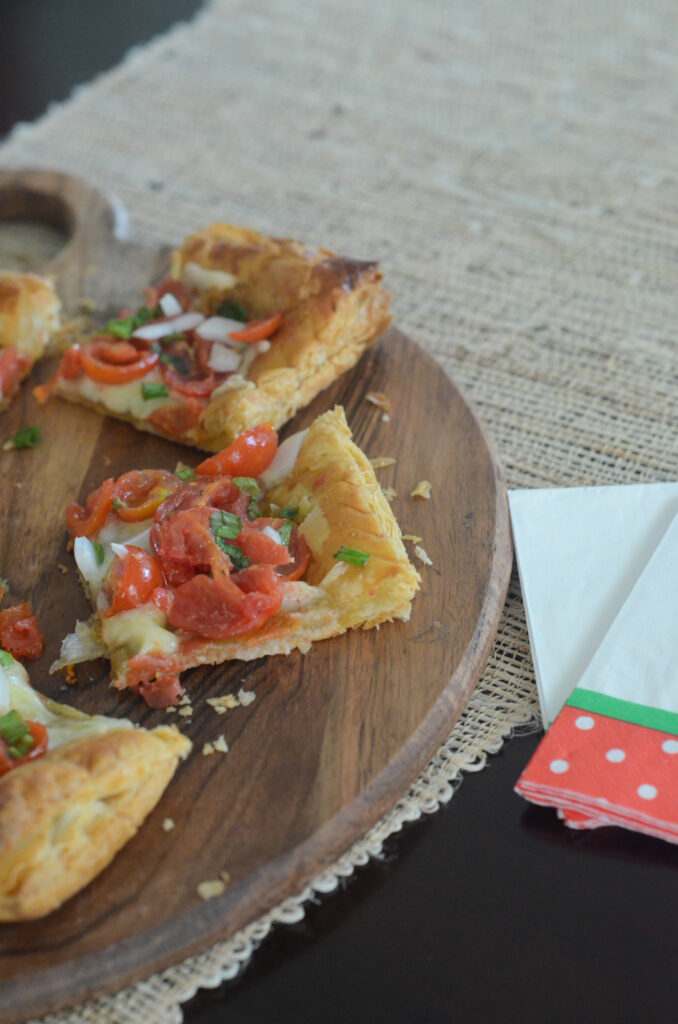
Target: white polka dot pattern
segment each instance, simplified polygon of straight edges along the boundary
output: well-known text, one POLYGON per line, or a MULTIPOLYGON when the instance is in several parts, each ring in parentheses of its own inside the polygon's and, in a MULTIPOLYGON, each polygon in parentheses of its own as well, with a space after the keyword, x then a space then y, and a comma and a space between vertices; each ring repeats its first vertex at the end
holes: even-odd
POLYGON ((556 774, 562 774, 568 771, 570 766, 566 760, 562 759, 556 759, 551 762, 549 766, 551 771, 556 774))
POLYGON ((618 748, 612 748, 606 752, 605 756, 608 761, 614 763, 620 763, 624 761, 626 757, 626 752, 618 748))
POLYGON ((586 715, 582 715, 575 720, 575 724, 578 729, 583 730, 589 730, 593 729, 595 724, 594 719, 590 716, 586 715))
POLYGON ((642 784, 638 787, 637 792, 638 796, 645 800, 652 800, 656 798, 658 794, 657 788, 650 784, 642 784))

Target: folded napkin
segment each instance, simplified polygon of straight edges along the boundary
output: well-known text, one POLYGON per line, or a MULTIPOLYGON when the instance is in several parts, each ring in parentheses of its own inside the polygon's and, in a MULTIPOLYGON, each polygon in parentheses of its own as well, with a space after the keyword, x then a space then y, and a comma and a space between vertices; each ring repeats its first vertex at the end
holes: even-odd
POLYGON ((678 843, 678 577, 678 515, 673 520, 604 637, 584 673, 516 785, 516 791, 533 802, 556 807, 565 823, 579 829, 615 824, 678 843))

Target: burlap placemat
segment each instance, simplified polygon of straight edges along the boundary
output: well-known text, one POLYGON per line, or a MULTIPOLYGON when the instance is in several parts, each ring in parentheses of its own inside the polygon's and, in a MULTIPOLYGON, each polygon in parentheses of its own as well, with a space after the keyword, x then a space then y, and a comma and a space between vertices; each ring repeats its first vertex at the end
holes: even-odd
MULTIPOLYGON (((283 0, 277 3, 217 0, 197 18, 138 52, 33 126, 20 127, 0 150, 0 165, 43 165, 76 173, 119 196, 130 212, 135 236, 145 242, 171 242, 217 218, 304 238, 356 256, 379 258, 395 298, 395 322, 432 354, 474 400, 498 447, 511 487, 624 483, 678 478, 675 344, 678 234, 676 104, 678 100, 678 8, 670 2, 545 5, 539 0, 388 2, 283 0)), ((179 1003, 204 986, 234 975, 275 921, 297 920, 312 890, 325 891, 379 849, 386 836, 449 798, 460 772, 479 769, 514 728, 537 721, 536 698, 521 599, 514 580, 493 652, 480 686, 451 737, 398 806, 314 885, 225 943, 121 995, 48 1018, 52 1023, 180 1021, 179 1003)))

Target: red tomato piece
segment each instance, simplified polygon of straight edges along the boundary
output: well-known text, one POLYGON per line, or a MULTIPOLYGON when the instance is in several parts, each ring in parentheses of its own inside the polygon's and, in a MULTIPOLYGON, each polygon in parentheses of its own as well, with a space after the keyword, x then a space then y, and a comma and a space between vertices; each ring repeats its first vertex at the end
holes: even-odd
POLYGON ((123 683, 119 684, 120 688, 128 687, 134 691, 139 692, 149 706, 155 708, 163 708, 177 705, 184 691, 180 683, 178 675, 180 664, 173 656, 164 654, 138 654, 128 661, 126 676, 123 683))
POLYGON ((113 341, 106 337, 95 338, 80 350, 80 359, 83 370, 92 379, 100 383, 113 384, 122 384, 141 379, 159 362, 159 355, 153 351, 128 341, 113 341))
POLYGON ((292 563, 292 559, 290 553, 285 545, 277 542, 262 531, 266 527, 277 521, 261 518, 245 525, 234 543, 238 546, 252 563, 282 566, 292 563))
POLYGON ((191 379, 182 375, 171 366, 163 362, 160 366, 160 372, 164 382, 170 389, 186 397, 193 398, 208 398, 217 386, 218 380, 216 374, 208 368, 207 375, 200 378, 191 379))
POLYGON ((114 478, 107 478, 101 486, 90 494, 84 507, 74 502, 69 504, 66 511, 66 522, 72 538, 80 536, 90 537, 97 533, 103 526, 112 507, 114 484, 114 478))
POLYGON ((278 441, 277 433, 271 423, 263 423, 244 431, 225 449, 201 463, 196 470, 198 474, 211 476, 222 475, 257 477, 270 465, 277 449, 278 441))
POLYGON ((20 383, 28 374, 33 364, 32 358, 11 346, 0 350, 0 397, 7 399, 12 397, 18 389, 20 383))
POLYGON ((204 403, 193 397, 187 397, 182 404, 171 404, 159 407, 148 418, 150 423, 161 433, 174 438, 181 438, 189 431, 196 427, 205 408, 204 403))
POLYGON ((34 741, 34 746, 27 754, 20 758, 13 759, 4 740, 0 740, 0 777, 18 766, 41 756, 47 751, 48 743, 48 735, 45 726, 38 722, 25 721, 34 741))
POLYGON ((211 639, 222 639, 254 631, 276 613, 280 606, 282 598, 282 588, 279 584, 276 594, 256 591, 245 593, 228 578, 213 578, 203 575, 198 575, 176 590, 173 604, 167 617, 172 626, 211 639))
POLYGON ((0 645, 17 658, 35 658, 40 656, 44 649, 44 641, 36 619, 31 613, 29 604, 25 602, 0 612, 0 645))
POLYGON ((264 319, 251 321, 245 325, 243 329, 230 333, 229 336, 234 341, 249 343, 267 339, 278 330, 282 322, 282 313, 277 312, 264 319))
POLYGON ((172 473, 162 470, 133 470, 118 478, 115 484, 113 494, 114 510, 116 515, 125 522, 134 522, 144 520, 151 517, 162 502, 172 494, 180 485, 180 481, 172 473))
POLYGON ((149 600, 154 590, 164 584, 163 574, 157 561, 147 552, 133 545, 128 545, 126 558, 115 556, 106 585, 111 597, 111 604, 105 615, 109 616, 138 607, 149 600))
POLYGON ((309 546, 299 531, 298 527, 294 525, 288 546, 288 549, 292 560, 289 565, 278 566, 277 571, 284 581, 292 581, 300 579, 305 573, 309 563, 311 554, 309 546))

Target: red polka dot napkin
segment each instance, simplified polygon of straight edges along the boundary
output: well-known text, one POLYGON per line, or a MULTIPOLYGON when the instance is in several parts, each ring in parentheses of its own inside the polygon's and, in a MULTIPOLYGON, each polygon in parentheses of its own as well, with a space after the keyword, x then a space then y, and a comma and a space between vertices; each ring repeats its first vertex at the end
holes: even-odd
POLYGON ((556 807, 567 826, 581 829, 615 824, 678 843, 678 516, 675 517, 610 627, 581 678, 516 785, 517 792, 533 802, 556 807))

